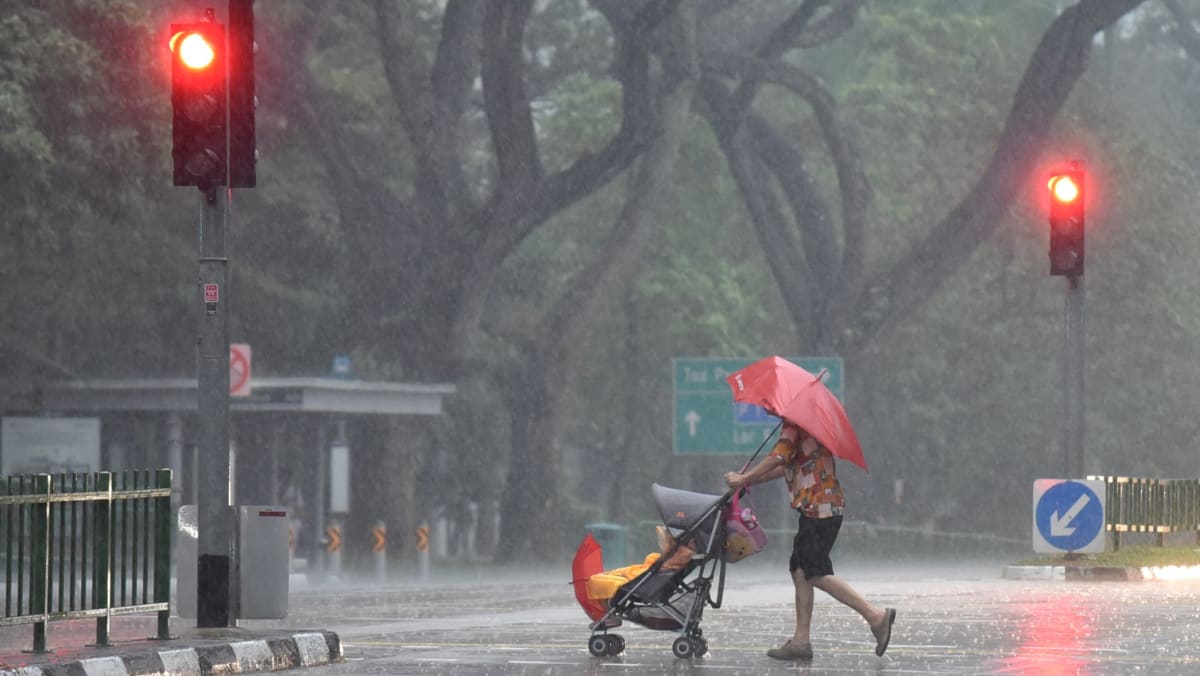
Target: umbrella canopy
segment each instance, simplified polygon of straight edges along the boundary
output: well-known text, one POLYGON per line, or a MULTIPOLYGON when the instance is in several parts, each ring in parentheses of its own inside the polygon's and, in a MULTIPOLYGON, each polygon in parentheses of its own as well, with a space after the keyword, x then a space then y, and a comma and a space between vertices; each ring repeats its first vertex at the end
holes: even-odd
POLYGON ((850 461, 866 470, 867 466, 860 443, 841 403, 820 379, 792 362, 777 356, 771 356, 753 363, 729 375, 726 379, 732 390, 734 401, 761 406, 773 414, 802 428, 828 449, 835 456, 850 461))
POLYGON ((589 532, 577 550, 572 563, 572 582, 577 600, 589 618, 594 621, 598 620, 605 614, 606 610, 602 602, 588 597, 587 584, 588 578, 595 574, 603 571, 602 548, 589 532))

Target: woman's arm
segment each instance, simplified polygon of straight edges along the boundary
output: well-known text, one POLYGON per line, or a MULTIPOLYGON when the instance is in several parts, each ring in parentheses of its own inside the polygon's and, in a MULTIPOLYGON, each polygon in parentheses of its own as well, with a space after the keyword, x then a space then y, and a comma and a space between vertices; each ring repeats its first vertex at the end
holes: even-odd
POLYGON ((728 472, 724 476, 727 486, 736 489, 772 480, 783 475, 784 469, 784 461, 778 456, 772 453, 764 458, 749 471, 744 473, 734 472, 728 472))

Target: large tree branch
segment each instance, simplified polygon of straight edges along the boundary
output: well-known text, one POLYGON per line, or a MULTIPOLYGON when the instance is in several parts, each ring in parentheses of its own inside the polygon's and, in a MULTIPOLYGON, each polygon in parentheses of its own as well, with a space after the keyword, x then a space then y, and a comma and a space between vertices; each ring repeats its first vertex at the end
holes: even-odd
POLYGON ((1193 16, 1185 10, 1178 0, 1162 0, 1175 21, 1177 25, 1171 34, 1178 43, 1193 60, 1200 61, 1200 34, 1196 29, 1193 16))
POLYGON ((785 51, 796 48, 809 48, 821 45, 837 37, 852 26, 856 15, 865 0, 840 0, 832 9, 819 19, 813 20, 819 10, 833 0, 804 0, 800 7, 769 36, 757 53, 760 59, 771 60, 781 56, 785 51))
POLYGON ((662 120, 663 133, 656 138, 634 168, 630 188, 630 196, 620 212, 613 234, 604 248, 574 280, 568 290, 548 315, 542 335, 561 350, 578 353, 587 327, 593 326, 601 308, 616 298, 634 277, 646 245, 653 232, 654 212, 670 195, 676 158, 685 133, 698 76, 695 58, 695 38, 694 15, 689 3, 683 3, 670 41, 674 44, 661 52, 670 60, 661 69, 670 78, 666 85, 669 89, 660 95, 658 118, 662 120))
MULTIPOLYGON (((522 395, 511 403, 519 417, 519 424, 514 426, 514 450, 520 446, 523 464, 519 472, 510 470, 509 484, 502 510, 502 523, 515 530, 528 521, 519 518, 530 513, 527 499, 510 499, 529 478, 524 466, 538 467, 534 477, 543 488, 532 502, 543 513, 553 510, 560 496, 557 452, 558 426, 571 391, 555 384, 574 381, 584 357, 594 351, 590 335, 602 310, 634 278, 643 251, 654 230, 654 210, 670 193, 676 156, 686 130, 696 75, 694 55, 694 19, 689 2, 681 4, 679 20, 670 21, 663 40, 673 43, 663 50, 665 86, 670 88, 658 98, 663 129, 632 172, 629 183, 630 195, 603 250, 573 279, 567 291, 535 329, 534 348, 521 368, 528 385, 518 390, 522 395)), ((529 545, 541 545, 528 529, 506 533, 505 541, 530 539, 529 545)))
MULTIPOLYGON (((805 0, 790 17, 773 31, 755 53, 758 60, 765 63, 774 62, 789 49, 817 46, 838 36, 852 25, 863 0, 841 0, 836 7, 819 20, 812 22, 820 8, 829 4, 830 0, 805 0)), ((761 81, 751 75, 740 82, 734 95, 739 116, 750 106, 757 94, 761 81)))
POLYGON ((425 216, 425 220, 451 226, 460 224, 473 201, 461 168, 459 128, 473 78, 475 59, 472 55, 478 39, 479 0, 451 0, 445 8, 436 59, 432 66, 411 37, 400 34, 404 24, 397 24, 395 12, 415 11, 404 6, 394 11, 385 0, 375 0, 376 34, 385 78, 408 138, 415 151, 417 193, 427 197, 418 203, 433 212, 425 216))
POLYGON ((836 281, 841 277, 839 247, 835 226, 828 206, 806 166, 805 158, 798 148, 761 115, 751 112, 746 121, 746 128, 754 142, 755 151, 775 177, 789 204, 795 222, 800 232, 805 262, 812 273, 815 290, 820 296, 831 297, 836 294, 836 281))
POLYGON ((468 263, 470 267, 465 276, 473 282, 462 290, 450 342, 452 354, 464 355, 481 317, 492 279, 502 261, 535 228, 556 213, 589 195, 624 171, 646 148, 655 135, 658 125, 657 114, 653 107, 649 71, 651 34, 664 17, 672 12, 680 0, 653 0, 644 5, 628 26, 614 27, 614 34, 629 36, 617 44, 618 54, 614 70, 622 89, 623 115, 620 129, 601 151, 595 154, 585 153, 567 168, 540 181, 526 199, 494 202, 476 216, 474 230, 484 237, 468 263))
MULTIPOLYGON (((710 53, 705 55, 705 65, 725 75, 741 80, 776 84, 804 99, 813 110, 837 174, 840 198, 844 247, 839 262, 837 276, 829 287, 829 292, 839 288, 839 280, 851 286, 859 283, 864 265, 871 192, 860 152, 853 136, 840 120, 833 97, 818 80, 799 69, 782 63, 727 54, 710 53)), ((828 241, 834 237, 832 231, 820 232, 821 228, 833 228, 827 220, 804 220, 797 215, 797 224, 805 233, 806 253, 813 271, 824 269, 838 257, 828 258, 833 252, 818 246, 810 249, 810 243, 828 241), (819 263, 813 260, 813 255, 822 259, 819 263)), ((765 151, 783 153, 790 144, 777 137, 765 151)), ((775 170, 782 184, 790 181, 789 175, 775 170)))
POLYGON ((860 348, 888 324, 910 314, 925 301, 942 282, 961 267, 980 244, 994 231, 1016 194, 1035 167, 1051 127, 1076 81, 1084 74, 1094 35, 1142 3, 1144 0, 1084 0, 1059 14, 1036 47, 1016 92, 1013 105, 990 162, 966 198, 932 228, 928 236, 916 244, 909 253, 862 289, 855 303, 855 313, 860 319, 855 334, 848 339, 847 349, 860 348))
POLYGON ((801 253, 790 223, 772 185, 770 174, 755 155, 753 145, 744 126, 740 124, 735 101, 726 86, 707 74, 701 80, 701 93, 706 104, 702 109, 714 131, 745 204, 769 267, 798 330, 807 333, 813 306, 812 286, 804 266, 800 265, 801 253))
POLYGON ((535 135, 531 108, 524 76, 523 37, 533 4, 532 0, 494 0, 487 3, 484 20, 483 35, 482 78, 485 110, 497 163, 498 179, 494 200, 500 203, 521 203, 541 177, 542 170, 535 135))
POLYGON ((467 102, 472 90, 479 63, 480 19, 483 9, 482 0, 449 0, 443 13, 441 39, 439 43, 431 75, 434 113, 431 123, 433 140, 432 160, 445 195, 453 196, 449 206, 452 222, 461 221, 460 215, 471 210, 476 202, 462 170, 460 126, 467 109, 467 102))

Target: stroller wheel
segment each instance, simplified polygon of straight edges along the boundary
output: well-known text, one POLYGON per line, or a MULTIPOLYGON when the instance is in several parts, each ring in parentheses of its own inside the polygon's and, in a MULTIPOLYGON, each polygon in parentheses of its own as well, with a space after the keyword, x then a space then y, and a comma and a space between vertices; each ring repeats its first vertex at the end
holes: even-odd
POLYGON ((679 637, 672 643, 672 653, 676 658, 685 659, 695 656, 696 647, 693 643, 691 638, 687 637, 679 637))
POLYGON ((598 634, 591 637, 588 642, 588 650, 591 655, 597 657, 602 657, 607 655, 609 650, 609 644, 607 635, 598 634))
POLYGON ((620 654, 625 649, 625 641, 622 636, 614 634, 606 635, 607 647, 608 647, 607 654, 610 656, 615 656, 620 654))

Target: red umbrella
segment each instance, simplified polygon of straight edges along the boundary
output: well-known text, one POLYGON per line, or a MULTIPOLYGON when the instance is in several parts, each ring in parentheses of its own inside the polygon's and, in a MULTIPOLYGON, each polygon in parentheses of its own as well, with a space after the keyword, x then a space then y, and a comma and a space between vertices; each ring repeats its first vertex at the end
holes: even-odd
POLYGON ((734 401, 757 405, 805 430, 837 457, 850 461, 866 470, 867 466, 860 443, 841 403, 821 380, 801 367, 778 356, 772 356, 753 363, 725 378, 732 389, 734 401))
POLYGON ((581 543, 574 557, 572 567, 572 582, 577 600, 584 610, 588 617, 595 621, 599 620, 606 612, 605 606, 599 601, 588 597, 587 587, 586 583, 588 578, 595 574, 603 571, 603 563, 601 547, 589 532, 581 543))

